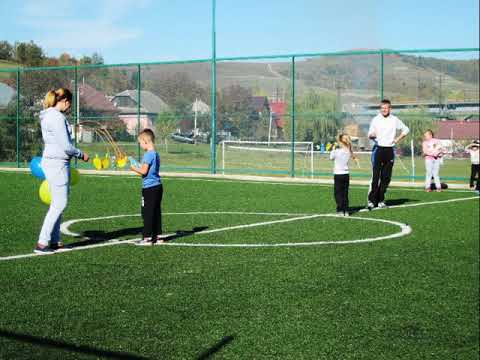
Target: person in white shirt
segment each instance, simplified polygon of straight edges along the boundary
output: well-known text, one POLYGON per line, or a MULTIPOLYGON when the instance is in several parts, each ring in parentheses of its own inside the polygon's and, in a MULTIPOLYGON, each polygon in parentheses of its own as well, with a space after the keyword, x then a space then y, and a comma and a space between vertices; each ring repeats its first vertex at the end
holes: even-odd
POLYGON ((372 179, 368 195, 368 203, 367 208, 370 210, 375 207, 381 208, 386 207, 384 200, 386 191, 390 182, 394 163, 394 146, 400 142, 409 132, 409 128, 398 118, 391 114, 391 103, 388 99, 381 100, 381 109, 380 113, 372 119, 368 133, 368 137, 377 143, 372 154, 372 179), (398 129, 401 133, 397 136, 398 129))
POLYGON ((337 139, 339 146, 339 148, 331 150, 330 159, 334 161, 334 195, 337 207, 336 206, 337 215, 344 216, 349 216, 348 207, 349 172, 349 168, 348 163, 351 158, 358 161, 354 155, 352 149, 351 141, 348 135, 344 134, 340 134, 337 139))
POLYGON ((467 146, 465 150, 470 154, 471 164, 470 189, 475 189, 475 191, 480 192, 480 150, 479 152, 480 146, 480 142, 478 140, 467 146), (476 180, 476 186, 474 186, 475 178, 476 180))

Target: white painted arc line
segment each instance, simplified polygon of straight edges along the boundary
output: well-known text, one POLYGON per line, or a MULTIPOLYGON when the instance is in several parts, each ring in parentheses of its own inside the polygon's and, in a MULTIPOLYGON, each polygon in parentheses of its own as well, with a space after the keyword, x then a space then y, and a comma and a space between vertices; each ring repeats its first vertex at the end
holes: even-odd
MULTIPOLYGON (((331 244, 351 244, 365 242, 370 242, 399 237, 411 233, 411 228, 405 224, 389 220, 358 217, 348 217, 350 218, 341 217, 335 214, 316 214, 314 215, 304 216, 293 218, 237 226, 208 230, 201 232, 194 233, 194 235, 201 235, 206 233, 210 233, 264 225, 269 225, 275 223, 287 222, 311 219, 319 217, 336 217, 340 219, 355 219, 365 221, 381 222, 395 225, 400 227, 401 231, 393 234, 380 237, 346 241, 325 241, 302 243, 265 244, 210 244, 174 243, 162 243, 161 245, 193 247, 256 247, 280 247, 303 246, 307 246, 331 244)), ((59 251, 52 255, 74 251, 78 251, 88 249, 123 244, 130 244, 140 239, 132 239, 126 240, 112 239, 105 243, 88 245, 80 247, 67 249, 59 251)), ((41 254, 32 253, 28 254, 0 258, 0 261, 4 261, 37 256, 47 256, 41 254)), ((163 238, 174 234, 162 235, 163 238)), ((116 217, 121 217, 117 215, 116 217)))
MULTIPOLYGON (((203 211, 199 212, 170 212, 164 213, 161 215, 210 215, 214 214, 225 215, 254 215, 277 216, 306 216, 319 215, 317 214, 286 213, 250 212, 245 212, 227 211, 223 212, 219 211, 203 211)), ((74 224, 81 221, 90 221, 105 220, 124 217, 132 217, 139 216, 142 214, 120 214, 111 216, 80 219, 75 219, 67 221, 61 224, 60 231, 65 235, 76 237, 81 235, 70 231, 69 227, 74 224)))
MULTIPOLYGON (((396 233, 384 236, 356 240, 334 241, 299 242, 289 243, 263 244, 246 244, 242 243, 236 244, 221 244, 209 243, 205 244, 191 243, 169 243, 157 244, 163 246, 200 247, 231 247, 235 248, 248 247, 252 248, 267 247, 292 247, 301 246, 330 245, 340 245, 373 242, 405 236, 411 233, 412 229, 409 225, 397 222, 380 219, 375 219, 359 217, 348 217, 350 218, 338 217, 342 219, 354 219, 378 222, 383 222, 399 226, 402 230, 396 233)), ((323 215, 326 217, 336 217, 336 215, 323 215)))
MULTIPOLYGON (((197 247, 201 246, 208 247, 231 247, 237 245, 241 245, 244 247, 259 247, 264 244, 211 244, 167 243, 161 245, 178 246, 184 246, 197 247)), ((476 195, 475 197, 459 198, 423 203, 399 205, 388 207, 387 209, 401 208, 417 206, 431 205, 435 204, 478 199, 476 195)), ((284 246, 300 246, 326 244, 342 244, 377 241, 384 239, 373 238, 369 240, 365 239, 358 241, 342 241, 307 243, 288 243, 282 245, 284 246)), ((95 247, 107 246, 134 242, 139 239, 129 239, 131 240, 115 241, 111 240, 111 242, 99 244, 89 245, 84 247, 71 249, 64 252, 87 249, 95 247)), ((0 261, 4 261, 37 256, 46 256, 44 255, 31 253, 27 254, 4 257, 0 257, 0 261)), ((391 238, 402 236, 411 233, 411 227, 405 224, 397 223, 402 228, 401 235, 399 233, 388 235, 391 238)), ((301 218, 306 218, 324 216, 334 217, 338 215, 335 214, 314 214, 310 215, 299 217, 301 218)), ((122 215, 116 215, 101 217, 107 219, 131 216, 140 216, 137 214, 124 214, 122 215)), ((78 221, 97 220, 100 218, 92 218, 88 219, 83 219, 71 220, 65 223, 71 224, 78 221)), ((383 219, 358 218, 360 219, 365 220, 384 222, 391 222, 383 219)), ((281 246, 280 244, 265 244, 270 247, 281 246)), ((361 212, 368 211, 367 209, 362 209, 361 212)), ((375 209, 376 211, 384 209, 375 209)), ((68 226, 66 226, 66 230, 68 231, 68 226)), ((201 234, 201 232, 197 232, 196 234, 201 234)), ((292 219, 284 219, 288 221, 292 219)), ((213 229, 214 230, 219 231, 219 229, 213 229)), ((268 213, 273 215, 274 213, 268 213)), ((351 218, 357 218, 352 216, 351 218)))
MULTIPOLYGON (((205 215, 212 214, 222 214, 245 215, 250 215, 295 216, 311 216, 328 215, 326 214, 306 214, 284 213, 271 213, 239 212, 211 212, 206 211, 202 212, 193 212, 185 213, 187 212, 166 213, 163 215, 190 215, 201 214, 205 215)), ((73 224, 80 221, 91 221, 109 219, 124 217, 130 217, 139 216, 139 214, 121 214, 119 215, 115 215, 103 217, 70 220, 61 224, 61 230, 65 235, 74 236, 79 236, 79 234, 74 233, 69 230, 68 227, 73 224)), ((372 211, 376 211, 390 209, 412 207, 429 205, 470 200, 479 198, 476 196, 474 197, 459 198, 428 202, 423 202, 411 204, 396 205, 381 209, 377 208, 372 211)), ((362 209, 358 212, 368 212, 368 209, 362 209)), ((213 230, 219 231, 219 229, 215 229, 213 230)), ((329 215, 335 215, 334 213, 329 215)))

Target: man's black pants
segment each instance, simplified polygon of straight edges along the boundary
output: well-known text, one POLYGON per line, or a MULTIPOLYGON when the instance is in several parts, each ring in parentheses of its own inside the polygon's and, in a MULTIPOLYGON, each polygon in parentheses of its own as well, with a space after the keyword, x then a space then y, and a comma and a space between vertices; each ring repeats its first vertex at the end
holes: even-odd
POLYGON ((163 187, 160 183, 160 185, 148 188, 142 189, 142 215, 144 224, 143 233, 143 238, 146 239, 151 237, 152 241, 156 241, 158 235, 162 234, 161 203, 163 195, 163 187))
POLYGON ((471 164, 471 172, 470 183, 470 187, 473 187, 475 178, 476 178, 476 185, 475 190, 480 190, 480 164, 471 164))
POLYGON ((368 196, 368 200, 376 206, 379 203, 384 201, 386 191, 391 179, 394 162, 394 151, 393 147, 382 147, 378 146, 373 155, 373 159, 372 180, 368 196))

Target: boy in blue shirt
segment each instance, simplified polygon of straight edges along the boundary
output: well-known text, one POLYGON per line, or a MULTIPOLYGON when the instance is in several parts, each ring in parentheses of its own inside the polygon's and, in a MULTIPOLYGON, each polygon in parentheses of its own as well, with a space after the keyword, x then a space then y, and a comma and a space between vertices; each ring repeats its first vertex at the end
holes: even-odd
POLYGON ((140 168, 131 164, 131 170, 142 176, 143 183, 142 194, 142 215, 144 224, 142 240, 136 243, 138 245, 154 245, 158 240, 158 235, 162 234, 161 209, 161 203, 163 195, 163 188, 159 174, 160 166, 160 155, 156 152, 154 143, 155 139, 153 131, 149 129, 145 129, 138 135, 138 141, 141 147, 145 152, 140 168))

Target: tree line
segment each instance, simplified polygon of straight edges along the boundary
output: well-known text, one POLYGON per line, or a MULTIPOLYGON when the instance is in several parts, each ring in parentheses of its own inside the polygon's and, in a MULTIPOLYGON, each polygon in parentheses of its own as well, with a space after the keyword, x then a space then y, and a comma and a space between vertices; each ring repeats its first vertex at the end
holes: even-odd
POLYGON ((89 56, 85 55, 77 59, 73 56, 67 53, 63 53, 58 57, 54 57, 48 56, 42 48, 33 41, 27 42, 15 42, 12 44, 4 40, 0 42, 0 60, 14 62, 23 66, 31 67, 40 66, 54 66, 71 65, 94 64, 103 64, 104 62, 103 56, 96 52, 89 56))

